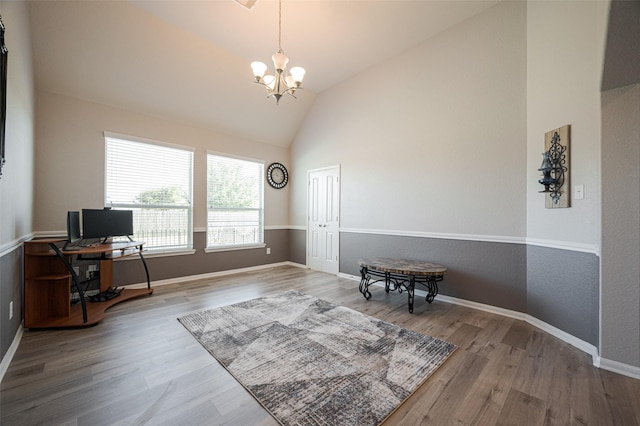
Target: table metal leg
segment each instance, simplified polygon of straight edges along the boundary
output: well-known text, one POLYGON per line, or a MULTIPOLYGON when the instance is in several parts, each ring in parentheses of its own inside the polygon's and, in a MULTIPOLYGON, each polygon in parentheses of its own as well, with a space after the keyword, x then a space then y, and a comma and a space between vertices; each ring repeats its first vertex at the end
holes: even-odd
POLYGON ((415 286, 415 276, 413 275, 409 275, 409 284, 407 288, 408 297, 408 301, 409 313, 413 313, 414 298, 415 286))
POLYGON ((370 276, 369 278, 367 267, 363 266, 362 268, 361 266, 361 281, 359 287, 360 292, 362 293, 366 300, 368 300, 371 298, 371 294, 368 289, 370 276))
POLYGON ((442 281, 443 275, 433 275, 429 276, 406 273, 397 273, 385 272, 372 268, 370 269, 364 265, 360 268, 361 278, 359 290, 368 301, 372 296, 369 290, 369 285, 384 281, 385 288, 385 292, 396 291, 401 294, 403 291, 407 291, 407 299, 409 313, 413 313, 416 284, 420 284, 426 287, 427 293, 425 299, 428 303, 432 303, 438 293, 438 289, 437 282, 442 281))
POLYGON ((425 299, 428 303, 432 303, 438 293, 437 279, 433 278, 429 278, 426 283, 427 288, 428 292, 425 299))

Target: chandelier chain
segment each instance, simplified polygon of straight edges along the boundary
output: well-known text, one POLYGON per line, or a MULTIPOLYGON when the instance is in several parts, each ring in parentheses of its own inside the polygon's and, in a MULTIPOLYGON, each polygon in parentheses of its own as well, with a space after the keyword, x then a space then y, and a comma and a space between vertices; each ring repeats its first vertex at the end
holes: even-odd
POLYGON ((281 43, 281 14, 282 4, 282 0, 279 0, 279 17, 278 21, 279 21, 278 25, 279 27, 278 44, 278 48, 280 52, 282 52, 281 43))

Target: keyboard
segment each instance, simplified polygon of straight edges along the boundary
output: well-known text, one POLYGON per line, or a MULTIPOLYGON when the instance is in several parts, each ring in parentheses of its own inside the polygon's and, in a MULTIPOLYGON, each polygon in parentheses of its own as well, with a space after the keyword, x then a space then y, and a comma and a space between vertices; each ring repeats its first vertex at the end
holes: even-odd
POLYGON ((70 245, 66 245, 63 247, 63 251, 74 251, 81 250, 81 249, 93 246, 93 242, 90 240, 79 240, 70 245))

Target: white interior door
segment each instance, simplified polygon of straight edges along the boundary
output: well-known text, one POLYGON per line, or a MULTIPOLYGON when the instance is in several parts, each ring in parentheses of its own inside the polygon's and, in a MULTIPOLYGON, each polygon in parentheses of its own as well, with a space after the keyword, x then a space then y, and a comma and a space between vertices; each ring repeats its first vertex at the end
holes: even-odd
POLYGON ((308 198, 308 222, 307 233, 308 237, 307 246, 308 250, 307 257, 308 268, 333 274, 338 274, 339 270, 339 207, 340 193, 339 178, 340 171, 339 166, 308 172, 309 179, 308 198))

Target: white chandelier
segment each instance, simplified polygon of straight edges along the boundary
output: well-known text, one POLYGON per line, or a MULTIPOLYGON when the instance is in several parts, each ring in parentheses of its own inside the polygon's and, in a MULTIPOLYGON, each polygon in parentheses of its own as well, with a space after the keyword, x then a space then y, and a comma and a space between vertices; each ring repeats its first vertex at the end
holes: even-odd
POLYGON ((275 75, 265 75, 268 66, 263 63, 258 61, 250 63, 253 71, 256 83, 260 84, 266 88, 267 93, 267 97, 274 97, 277 105, 282 96, 287 94, 295 98, 294 94, 296 90, 300 88, 301 83, 305 74, 305 70, 300 67, 294 67, 290 69, 290 75, 287 75, 287 64, 289 59, 284 53, 281 47, 281 4, 282 0, 279 0, 279 19, 278 50, 272 57, 275 69, 275 75))

